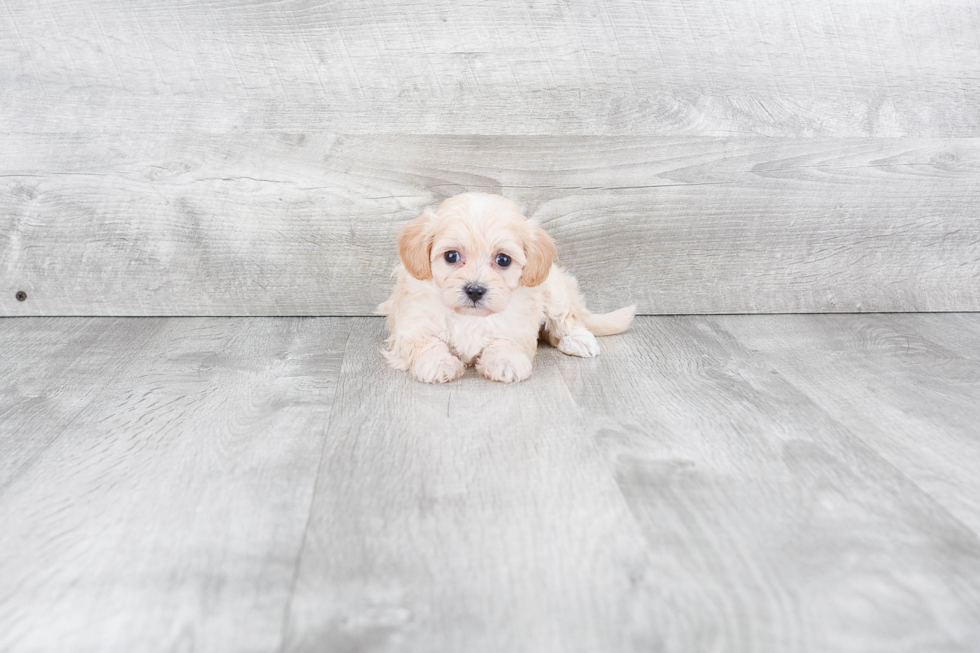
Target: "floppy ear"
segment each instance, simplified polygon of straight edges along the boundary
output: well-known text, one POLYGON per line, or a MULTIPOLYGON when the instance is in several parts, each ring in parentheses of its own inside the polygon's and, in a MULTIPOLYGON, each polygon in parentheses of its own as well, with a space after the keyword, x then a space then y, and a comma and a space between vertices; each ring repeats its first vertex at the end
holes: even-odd
POLYGON ((521 285, 531 287, 537 286, 544 282, 548 276, 554 259, 557 254, 556 248, 553 240, 540 226, 534 223, 528 223, 528 228, 525 237, 524 249, 527 260, 521 274, 521 285))
POLYGON ((432 276, 430 258, 432 243, 432 234, 430 229, 432 220, 431 214, 426 212, 402 227, 399 237, 399 255, 405 267, 412 276, 420 280, 429 280, 432 276))

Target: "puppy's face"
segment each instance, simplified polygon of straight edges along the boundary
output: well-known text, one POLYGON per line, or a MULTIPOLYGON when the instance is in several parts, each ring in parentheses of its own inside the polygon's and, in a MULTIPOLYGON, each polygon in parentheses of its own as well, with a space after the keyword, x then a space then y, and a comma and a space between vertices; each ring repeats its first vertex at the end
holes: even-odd
POLYGON ((552 239, 538 226, 525 218, 516 204, 500 196, 477 193, 468 193, 446 199, 434 213, 425 213, 403 228, 399 241, 400 256, 408 272, 419 280, 430 280, 439 288, 442 302, 458 314, 484 316, 504 310, 510 301, 512 291, 521 286, 537 286, 546 279, 556 252, 552 239))

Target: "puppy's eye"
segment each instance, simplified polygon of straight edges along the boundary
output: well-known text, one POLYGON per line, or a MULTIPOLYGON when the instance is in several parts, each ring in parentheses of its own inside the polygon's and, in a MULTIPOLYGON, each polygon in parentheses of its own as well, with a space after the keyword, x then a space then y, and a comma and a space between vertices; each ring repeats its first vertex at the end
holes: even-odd
POLYGON ((460 259, 460 255, 459 255, 458 251, 452 250, 444 253, 444 258, 447 263, 453 264, 457 263, 460 259))
POLYGON ((497 255, 496 259, 496 263, 498 267, 504 268, 509 267, 512 261, 508 255, 502 253, 497 255))

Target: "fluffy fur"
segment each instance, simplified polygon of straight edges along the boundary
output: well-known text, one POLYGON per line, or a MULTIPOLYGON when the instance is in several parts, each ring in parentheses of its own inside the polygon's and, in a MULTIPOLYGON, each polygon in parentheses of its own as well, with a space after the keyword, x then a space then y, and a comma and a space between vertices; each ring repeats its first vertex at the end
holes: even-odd
POLYGON ((427 211, 401 229, 399 240, 400 263, 395 270, 396 283, 390 298, 377 308, 386 317, 389 334, 383 354, 392 367, 409 372, 420 381, 431 383, 452 381, 463 374, 467 365, 475 364, 478 372, 493 381, 520 382, 530 376, 539 337, 547 340, 565 354, 593 358, 600 350, 595 337, 619 333, 629 328, 636 308, 632 306, 597 316, 587 310, 574 278, 552 262, 556 255, 555 243, 541 227, 524 216, 517 204, 501 196, 479 193, 466 193, 446 199, 435 211, 427 211), (510 266, 501 265, 501 254, 510 258, 510 266), (485 292, 474 300, 474 287, 485 292))

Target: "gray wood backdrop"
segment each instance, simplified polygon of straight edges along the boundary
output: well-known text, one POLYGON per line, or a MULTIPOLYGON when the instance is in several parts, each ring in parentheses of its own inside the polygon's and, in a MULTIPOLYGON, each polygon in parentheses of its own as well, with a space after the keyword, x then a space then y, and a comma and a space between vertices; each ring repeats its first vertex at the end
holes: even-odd
POLYGON ((557 238, 560 256, 597 310, 636 301, 645 313, 980 310, 980 4, 975 0, 755 0, 721 3, 707 0, 540 2, 449 0, 426 2, 344 1, 0 0, 0 315, 353 315, 370 313, 389 290, 396 229, 425 207, 463 190, 494 191, 516 199, 557 238))

